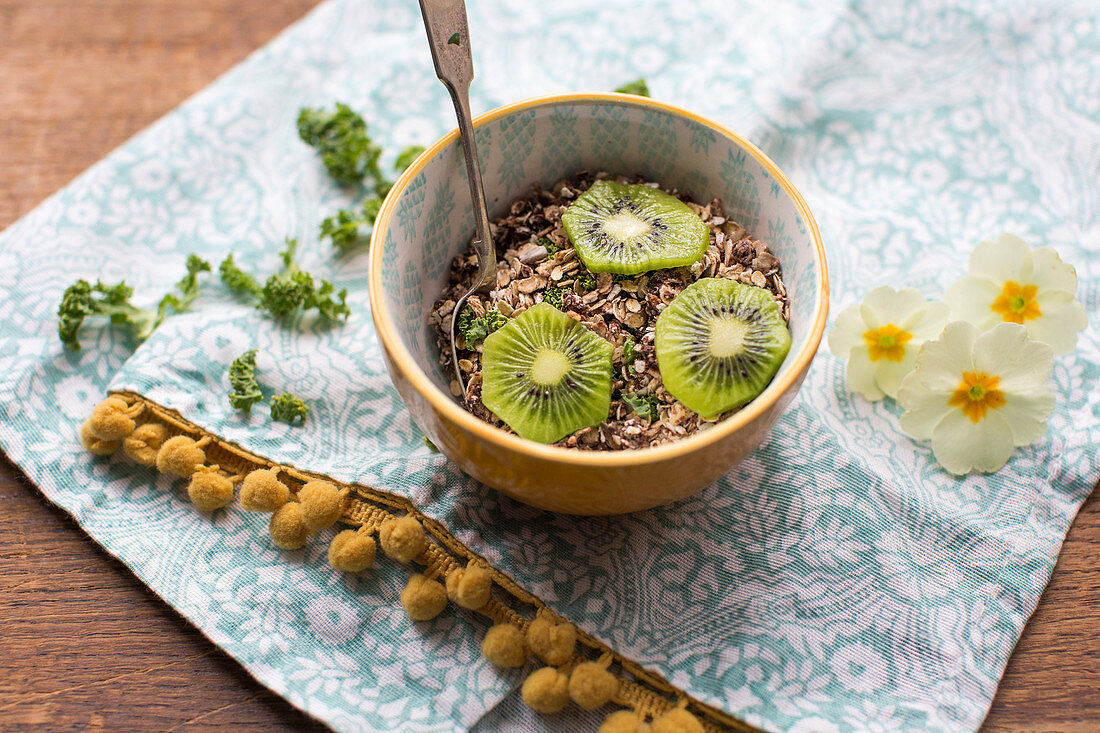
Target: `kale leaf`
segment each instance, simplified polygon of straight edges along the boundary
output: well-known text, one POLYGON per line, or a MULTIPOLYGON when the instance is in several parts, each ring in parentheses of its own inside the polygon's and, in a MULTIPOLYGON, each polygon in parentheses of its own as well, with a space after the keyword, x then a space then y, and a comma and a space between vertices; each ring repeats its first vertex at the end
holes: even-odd
POLYGON ((253 349, 246 352, 233 361, 229 369, 229 378, 231 389, 228 396, 230 404, 237 409, 248 413, 252 406, 264 398, 255 377, 257 349, 253 349))
POLYGON ((299 398, 287 392, 272 398, 271 405, 271 416, 273 420, 285 422, 291 425, 303 425, 311 409, 299 398))

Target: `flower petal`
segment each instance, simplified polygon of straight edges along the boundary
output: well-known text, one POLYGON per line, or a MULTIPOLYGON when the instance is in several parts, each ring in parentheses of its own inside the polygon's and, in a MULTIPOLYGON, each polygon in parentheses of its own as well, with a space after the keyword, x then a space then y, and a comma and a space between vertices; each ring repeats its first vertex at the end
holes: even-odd
POLYGON ((932 435, 932 450, 938 462, 950 473, 960 475, 975 469, 985 472, 995 471, 1005 465, 1013 450, 1013 438, 1011 430, 1005 420, 995 412, 990 412, 975 424, 960 410, 953 410, 936 425, 932 435))
POLYGON ((930 439, 936 426, 953 409, 948 403, 950 392, 933 391, 926 388, 914 372, 910 372, 902 381, 897 392, 897 401, 906 411, 900 418, 899 425, 907 433, 915 438, 923 440, 930 439))
POLYGON ((1087 327, 1087 316, 1082 304, 1075 299, 1067 303, 1042 306, 1043 316, 1027 322, 1027 329, 1032 339, 1048 344, 1057 355, 1069 354, 1076 346, 1078 332, 1087 327))
POLYGON ((971 253, 969 264, 969 274, 988 278, 1000 285, 1009 280, 1020 281, 1022 277, 1029 276, 1031 267, 1031 251, 1026 242, 1017 236, 1010 234, 1003 234, 995 242, 989 241, 980 242, 971 253))
POLYGON ((889 324, 901 325, 915 313, 924 310, 926 303, 924 296, 916 288, 905 288, 898 290, 888 286, 880 286, 870 291, 862 302, 861 309, 864 319, 873 329, 889 324))
POLYGON ((1030 444, 1042 438, 1046 432, 1046 422, 1053 410, 1056 402, 1053 390, 1047 384, 1033 391, 1006 395, 1006 403, 997 409, 996 413, 1004 419, 1012 434, 1014 445, 1021 446, 1030 444))
POLYGON ((950 308, 950 317, 954 320, 962 320, 972 323, 984 330, 1003 320, 1001 316, 992 310, 992 304, 1001 291, 1003 280, 999 285, 989 278, 968 275, 961 278, 948 287, 944 294, 944 300, 950 308))
POLYGON ((946 303, 933 301, 927 303, 925 310, 919 319, 908 329, 913 336, 910 345, 917 344, 938 337, 946 324, 950 309, 946 303))
POLYGON ((864 343, 862 335, 867 329, 860 314, 860 309, 859 305, 853 305, 839 313, 836 318, 834 328, 827 337, 830 350, 837 357, 847 359, 852 348, 864 343))
POLYGON ((1073 266, 1064 262, 1053 248, 1044 247, 1032 250, 1033 270, 1030 282, 1037 285, 1040 292, 1049 291, 1064 292, 1075 295, 1077 287, 1077 276, 1073 266))
POLYGON ((916 357, 918 349, 907 346, 902 360, 898 362, 887 360, 877 362, 875 373, 875 381, 878 387, 887 395, 893 398, 897 397, 898 390, 903 378, 913 371, 916 361, 916 357))
POLYGON ((946 325, 939 339, 925 343, 918 354, 915 373, 924 385, 930 389, 949 392, 955 389, 960 381, 964 371, 973 371, 972 349, 974 343, 980 332, 976 327, 964 321, 955 321, 946 325))
POLYGON ((868 347, 864 345, 853 348, 850 352, 846 372, 848 385, 850 389, 861 394, 869 401, 877 401, 882 399, 885 395, 877 385, 875 379, 875 366, 870 360, 868 347))
POLYGON ((1028 338, 1028 329, 1021 325, 1005 322, 978 336, 972 351, 975 371, 1000 377, 999 389, 1006 394, 1032 391, 1044 385, 1049 378, 1053 367, 1053 352, 1049 346, 1028 338))

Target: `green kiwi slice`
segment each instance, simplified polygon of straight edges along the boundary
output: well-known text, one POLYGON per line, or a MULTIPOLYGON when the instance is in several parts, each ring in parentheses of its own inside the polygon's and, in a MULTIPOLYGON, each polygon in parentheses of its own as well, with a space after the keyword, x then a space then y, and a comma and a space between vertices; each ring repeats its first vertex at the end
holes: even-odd
POLYGON ((764 289, 721 278, 704 278, 687 287, 662 311, 657 320, 654 341, 659 369, 667 391, 687 407, 708 418, 742 405, 756 397, 768 385, 789 351, 791 339, 789 330, 772 295, 764 289))
POLYGON ((540 303, 530 308, 484 339, 482 358, 482 403, 522 437, 542 443, 552 443, 584 427, 596 425, 606 419, 610 410, 613 348, 611 344, 548 303, 540 303))
POLYGON ((590 271, 631 275, 657 269, 691 265, 703 256, 709 244, 709 230, 705 223, 684 203, 674 196, 644 184, 623 184, 599 179, 561 214, 564 228, 580 259, 590 271))

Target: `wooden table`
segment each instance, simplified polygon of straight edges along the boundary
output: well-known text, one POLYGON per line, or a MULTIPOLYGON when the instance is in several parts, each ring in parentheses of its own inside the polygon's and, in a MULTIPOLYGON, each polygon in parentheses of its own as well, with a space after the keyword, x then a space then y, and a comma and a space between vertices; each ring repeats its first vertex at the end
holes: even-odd
MULTIPOLYGON (((149 591, 127 569, 86 537, 66 514, 51 505, 6 459, 0 459, 0 656, 0 730, 40 725, 53 729, 84 728, 108 730, 202 728, 230 725, 259 729, 301 730, 321 727, 251 679, 245 671, 149 591)), ((0 0, 0 229, 7 226, 77 174, 223 72, 316 4, 311 0, 0 0)), ((1012 659, 984 730, 991 731, 1050 730, 1094 731, 1100 728, 1100 504, 1095 495, 1085 506, 1069 535, 1051 582, 1012 659)))

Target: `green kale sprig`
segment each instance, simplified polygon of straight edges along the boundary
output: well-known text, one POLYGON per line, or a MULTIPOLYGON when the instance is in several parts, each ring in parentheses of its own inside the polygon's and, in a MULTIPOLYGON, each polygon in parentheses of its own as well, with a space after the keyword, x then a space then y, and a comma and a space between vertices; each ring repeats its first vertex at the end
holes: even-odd
MULTIPOLYGON (((334 215, 323 220, 320 229, 321 239, 329 238, 340 253, 345 253, 368 240, 382 203, 392 184, 378 175, 374 193, 366 198, 358 208, 340 210, 334 215)), ((400 174, 426 149, 419 145, 410 145, 403 149, 397 157, 394 168, 400 174)))
POLYGON ((476 344, 508 322, 507 318, 495 309, 489 310, 483 317, 475 317, 467 307, 459 314, 456 326, 456 330, 462 337, 468 349, 472 349, 476 344))
POLYGON ((300 425, 304 424, 310 411, 309 407, 299 398, 288 393, 284 393, 273 398, 271 402, 271 416, 273 420, 285 422, 291 425, 300 425))
POLYGON ((378 163, 382 148, 373 143, 367 134, 367 125, 364 119, 345 104, 336 103, 334 111, 317 108, 304 108, 300 110, 297 122, 299 137, 317 150, 329 174, 341 184, 348 185, 362 183, 367 175, 371 175, 378 182, 382 181, 378 163))
POLYGON ((235 408, 248 413, 252 406, 263 399, 263 395, 255 376, 257 350, 253 349, 246 352, 233 361, 229 369, 229 378, 231 389, 228 396, 230 404, 235 408))
POLYGON ((651 96, 646 82, 644 78, 640 78, 636 80, 623 85, 613 91, 620 93, 630 94, 647 97, 651 96))
POLYGON ((343 253, 351 250, 368 239, 374 223, 381 206, 382 200, 378 195, 372 195, 365 199, 361 207, 356 210, 339 210, 336 215, 324 219, 321 224, 320 233, 322 239, 329 238, 336 249, 343 253))
POLYGON ((623 402, 630 406, 637 415, 648 422, 654 421, 658 415, 658 400, 653 394, 641 395, 634 395, 622 394, 623 402))
POLYGON ((188 257, 186 265, 187 273, 176 285, 177 293, 169 293, 162 297, 155 310, 141 308, 129 302, 134 290, 123 282, 108 286, 99 280, 94 286, 82 279, 67 288, 58 309, 58 329, 59 337, 65 347, 74 350, 80 349, 78 334, 85 320, 89 317, 101 316, 109 318, 111 323, 126 326, 135 340, 143 341, 170 315, 169 311, 179 313, 188 309, 198 295, 198 274, 211 271, 210 263, 193 254, 188 257))
POLYGON ((537 240, 537 244, 541 245, 547 250, 548 256, 552 256, 556 253, 561 250, 561 247, 548 237, 542 236, 537 240))
POLYGON ((408 145, 398 155, 395 162, 394 168, 399 173, 403 172, 425 151, 425 147, 421 145, 408 145))
POLYGON ((550 286, 544 291, 542 301, 552 305, 560 310, 563 306, 563 296, 566 291, 562 288, 554 286, 550 286))
POLYGON ((318 286, 310 274, 300 269, 295 260, 297 240, 288 238, 286 242, 286 248, 281 255, 284 263, 283 271, 270 276, 262 287, 253 276, 239 269, 230 254, 219 268, 222 281, 235 292, 257 300, 257 307, 268 312, 276 318, 283 319, 300 310, 308 311, 315 308, 325 323, 334 323, 347 318, 351 311, 346 303, 347 289, 337 292, 331 282, 322 279, 318 286))
POLYGON ((237 294, 259 297, 262 287, 253 276, 239 268, 234 260, 234 256, 231 252, 219 266, 219 274, 223 283, 237 294))

